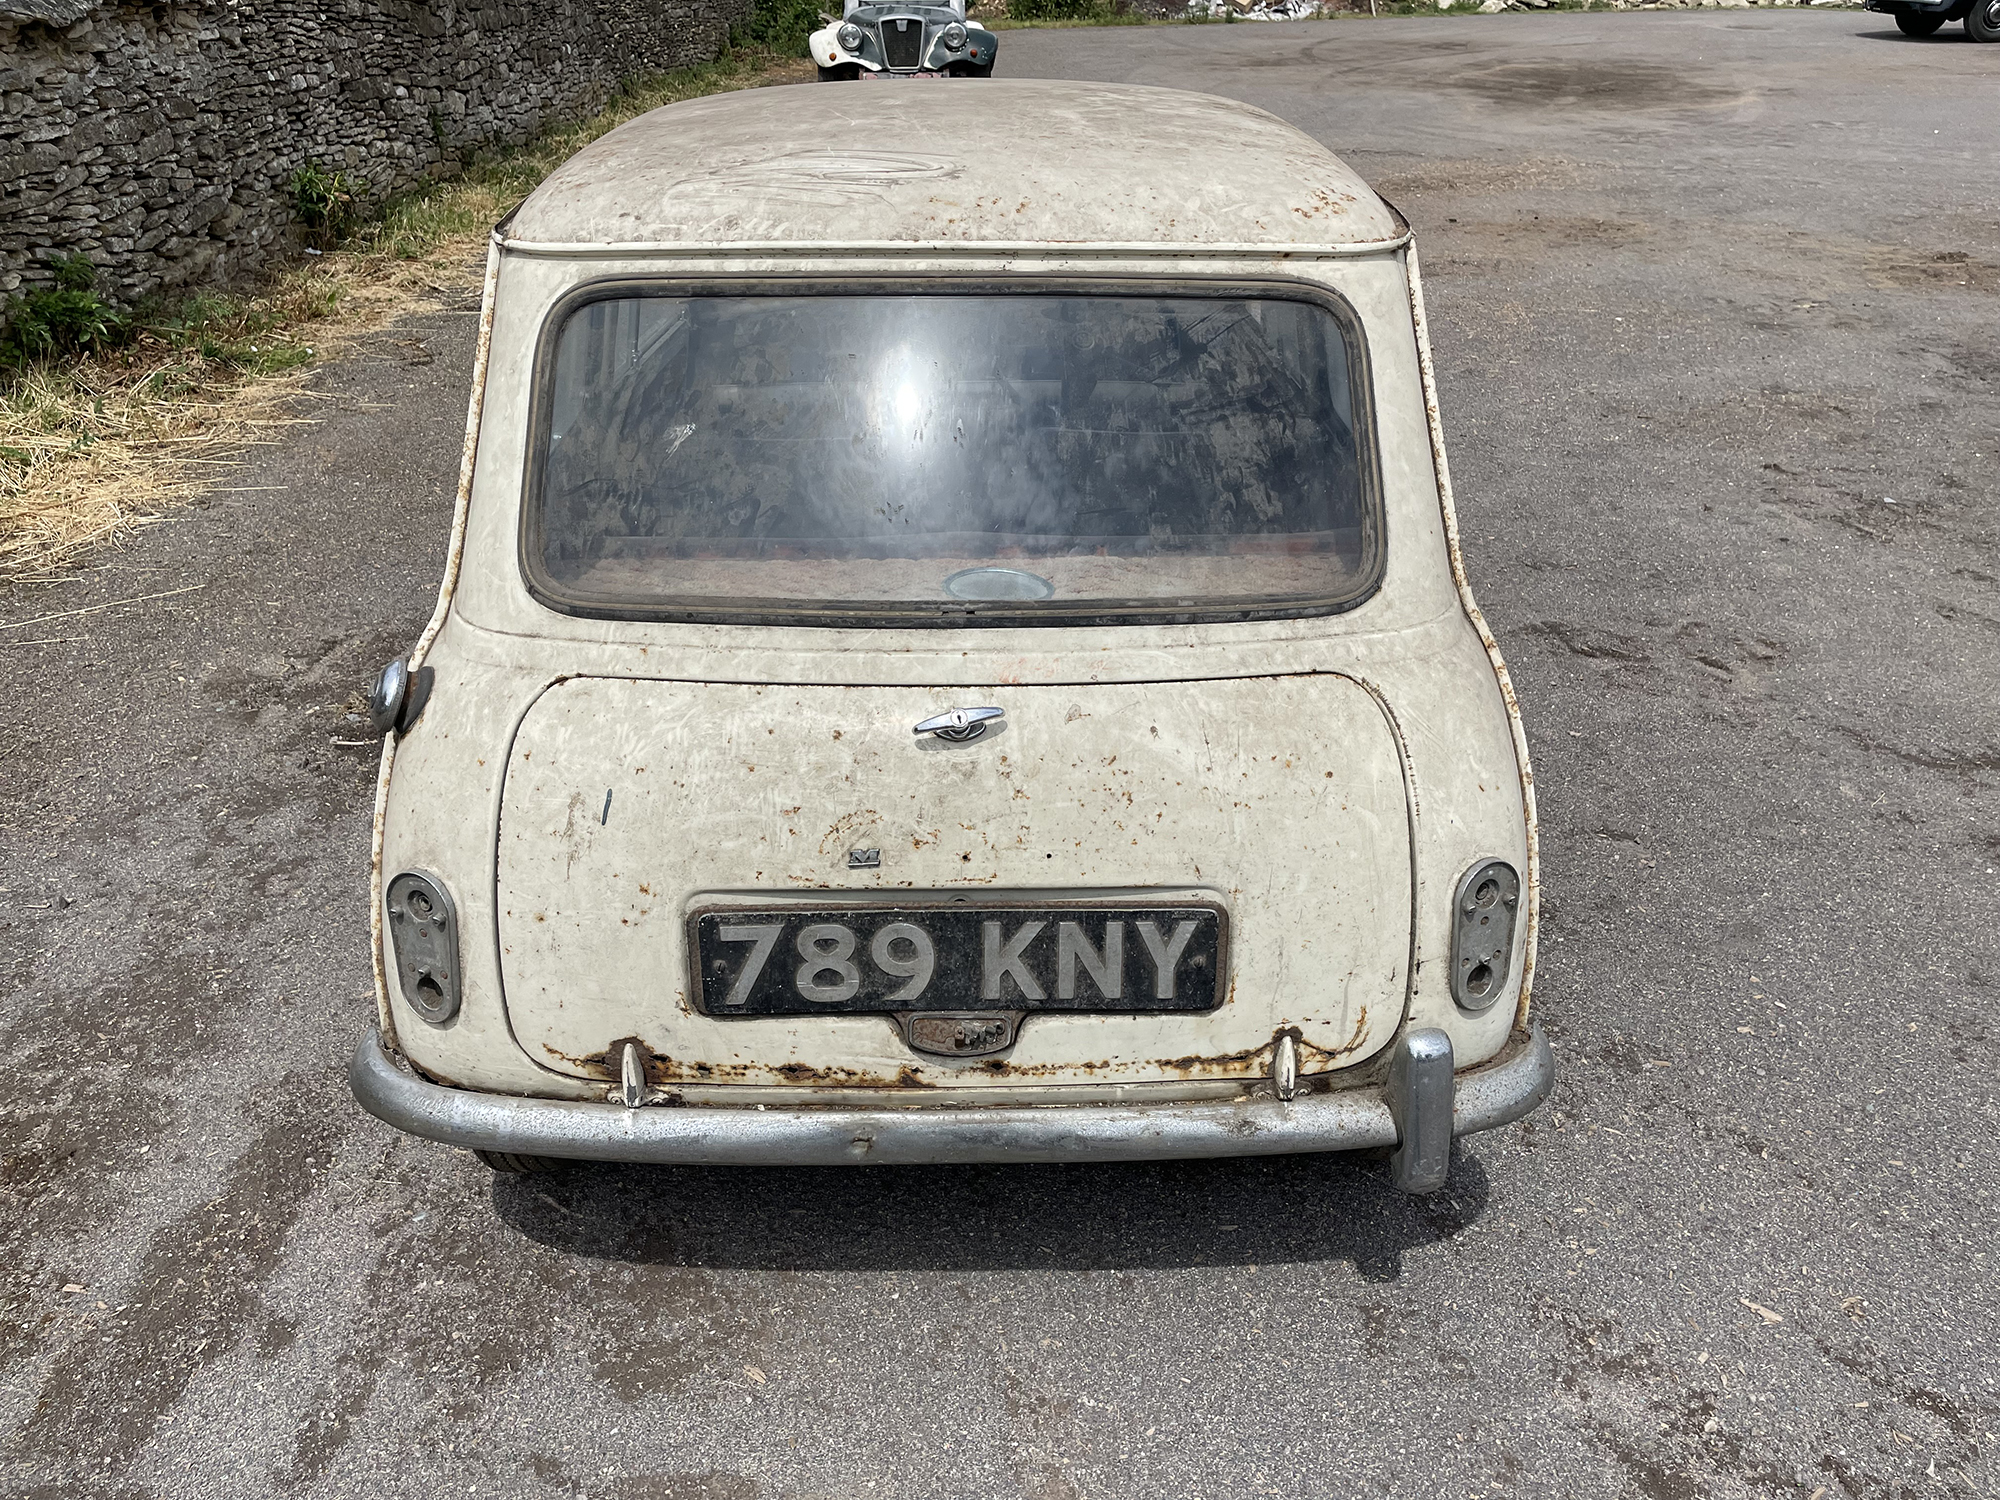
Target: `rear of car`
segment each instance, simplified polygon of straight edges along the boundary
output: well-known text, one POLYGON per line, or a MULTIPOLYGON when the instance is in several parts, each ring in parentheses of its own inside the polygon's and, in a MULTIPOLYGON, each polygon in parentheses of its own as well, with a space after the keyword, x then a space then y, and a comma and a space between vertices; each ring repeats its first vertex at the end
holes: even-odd
MULTIPOLYGON (((1406 227, 1332 156, 1260 112, 1165 91, 1018 83, 976 92, 873 91, 855 152, 770 147, 756 95, 670 108, 618 131, 549 180, 497 239, 454 568, 386 751, 380 828, 381 1030, 356 1053, 356 1092, 386 1119, 510 1166, 545 1157, 711 1162, 1116 1158, 1391 1147, 1403 1186, 1436 1187, 1454 1135, 1519 1117, 1547 1091, 1549 1052, 1526 1018, 1535 910, 1531 783, 1505 676, 1459 574, 1406 227), (1004 167, 971 166, 980 113, 1033 119, 1004 167), (1187 183, 1132 180, 1178 147, 1241 152, 1241 162, 1186 160, 1187 183)), ((856 122, 834 101, 790 129, 811 141, 856 122)))

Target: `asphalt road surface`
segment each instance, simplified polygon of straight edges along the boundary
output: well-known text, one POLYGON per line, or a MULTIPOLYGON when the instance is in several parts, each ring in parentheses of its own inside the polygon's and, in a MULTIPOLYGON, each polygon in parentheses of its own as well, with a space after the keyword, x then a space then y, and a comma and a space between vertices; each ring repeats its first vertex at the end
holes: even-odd
POLYGON ((1424 249, 1473 582, 1517 673, 1538 765, 1549 888, 1538 1008, 1560 1051, 1558 1092, 1529 1122, 1464 1143, 1445 1195, 1400 1201, 1375 1162, 1335 1158, 1148 1166, 713 1172, 587 1169, 561 1181, 495 1180, 471 1156, 398 1137, 351 1105, 342 1063, 371 1012, 364 912, 372 753, 343 717, 350 695, 421 626, 441 563, 475 319, 460 307, 402 326, 323 374, 313 415, 211 497, 64 585, 3 598, 6 621, 195 585, 170 599, 0 632, 4 895, 0 895, 0 1493, 24 1496, 1026 1497, 1445 1496, 1934 1496, 2000 1491, 1995 1004, 2000 1004, 2000 560, 2000 47, 1902 41, 1878 16, 1732 10, 1008 33, 1003 70, 1207 89, 1271 108, 1349 155, 1415 222, 1424 249))

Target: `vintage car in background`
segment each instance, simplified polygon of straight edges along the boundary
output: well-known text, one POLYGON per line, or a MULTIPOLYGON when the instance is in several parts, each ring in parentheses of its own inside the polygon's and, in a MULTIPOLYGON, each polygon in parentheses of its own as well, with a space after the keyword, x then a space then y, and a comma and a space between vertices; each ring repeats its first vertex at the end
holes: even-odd
POLYGON ((1968 39, 1985 42, 2000 41, 2000 0, 1863 0, 1863 9, 1892 15, 1898 28, 1906 35, 1920 39, 1933 35, 1949 21, 1962 21, 1968 39))
POLYGON ((1151 88, 1004 80, 978 90, 756 90, 670 106, 623 125, 557 171, 494 233, 456 519, 435 617, 374 692, 384 736, 373 901, 380 1013, 351 1064, 358 1099, 385 1121, 518 1172, 563 1159, 795 1164, 1163 1158, 1384 1148, 1405 1190, 1440 1186, 1455 1136, 1519 1119, 1551 1086, 1552 1054, 1528 1013, 1538 897, 1532 776, 1506 671, 1463 577, 1409 226, 1332 153, 1269 114, 1221 99, 1151 88))
POLYGON ((935 5, 868 4, 847 0, 842 17, 810 35, 809 46, 821 81, 941 76, 985 78, 991 76, 998 46, 995 34, 966 18, 964 0, 935 5))

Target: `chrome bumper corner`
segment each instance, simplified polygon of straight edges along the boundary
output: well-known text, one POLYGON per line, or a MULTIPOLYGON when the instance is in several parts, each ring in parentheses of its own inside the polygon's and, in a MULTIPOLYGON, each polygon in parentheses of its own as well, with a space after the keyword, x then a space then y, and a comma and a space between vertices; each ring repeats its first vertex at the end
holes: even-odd
POLYGON ((620 1105, 487 1094, 431 1083, 388 1052, 373 1028, 363 1037, 349 1064, 350 1085, 363 1108, 394 1127, 422 1138, 471 1149, 586 1160, 689 1165, 820 1165, 1120 1161, 1290 1154, 1396 1147, 1393 1176, 1406 1192, 1431 1192, 1443 1183, 1451 1138, 1511 1123, 1532 1111, 1553 1086, 1553 1057, 1539 1026, 1530 1023, 1492 1061, 1452 1074, 1449 1040, 1439 1031, 1414 1031, 1397 1040, 1388 1084, 1302 1094, 1289 1101, 1260 1097, 1219 1103, 875 1108, 620 1105))

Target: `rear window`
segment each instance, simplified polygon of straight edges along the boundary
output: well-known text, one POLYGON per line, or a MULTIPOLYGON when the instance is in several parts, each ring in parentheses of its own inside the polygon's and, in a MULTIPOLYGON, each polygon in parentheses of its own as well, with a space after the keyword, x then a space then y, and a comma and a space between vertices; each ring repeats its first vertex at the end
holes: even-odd
POLYGON ((1256 291, 1197 295, 1122 291, 841 291, 806 295, 621 288, 560 310, 541 361, 537 435, 523 543, 528 576, 543 600, 572 612, 642 618, 907 625, 1187 620, 1332 612, 1364 598, 1379 574, 1382 530, 1362 341, 1352 315, 1333 302, 1256 291))

